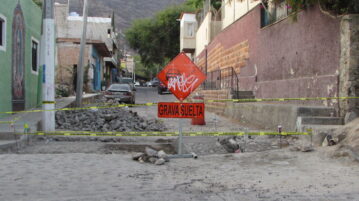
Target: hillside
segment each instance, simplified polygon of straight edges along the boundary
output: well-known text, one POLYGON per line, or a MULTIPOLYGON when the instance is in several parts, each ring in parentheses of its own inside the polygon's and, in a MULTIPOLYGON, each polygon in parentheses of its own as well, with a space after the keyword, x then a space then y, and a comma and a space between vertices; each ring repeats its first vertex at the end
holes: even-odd
MULTIPOLYGON (((186 0, 89 0, 89 15, 94 16, 109 17, 114 10, 116 18, 116 26, 122 31, 128 28, 134 19, 149 17, 153 16, 156 12, 161 10, 171 5, 179 4, 184 2, 186 0)), ((82 4, 83 0, 70 0, 70 12, 75 12, 82 13, 82 4)), ((67 3, 68 0, 56 0, 56 2, 63 3, 67 3)))

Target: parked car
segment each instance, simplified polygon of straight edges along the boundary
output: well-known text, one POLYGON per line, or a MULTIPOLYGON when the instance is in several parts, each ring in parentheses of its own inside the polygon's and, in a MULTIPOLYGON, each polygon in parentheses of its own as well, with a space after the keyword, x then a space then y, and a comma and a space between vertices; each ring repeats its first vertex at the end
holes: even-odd
POLYGON ((119 83, 122 84, 128 84, 130 85, 132 90, 135 91, 136 91, 133 79, 129 77, 123 77, 119 79, 119 83))
POLYGON ((134 85, 135 87, 140 86, 141 86, 140 83, 141 82, 136 81, 134 85))
POLYGON ((153 81, 146 82, 146 86, 149 87, 154 87, 158 86, 160 82, 157 80, 151 80, 153 81))
POLYGON ((165 91, 166 92, 170 93, 170 92, 166 86, 162 83, 161 82, 158 86, 158 94, 162 95, 165 91))
POLYGON ((130 104, 135 104, 135 91, 132 90, 130 85, 128 84, 112 84, 105 92, 105 96, 106 100, 110 100, 111 99, 120 102, 122 102, 130 104))

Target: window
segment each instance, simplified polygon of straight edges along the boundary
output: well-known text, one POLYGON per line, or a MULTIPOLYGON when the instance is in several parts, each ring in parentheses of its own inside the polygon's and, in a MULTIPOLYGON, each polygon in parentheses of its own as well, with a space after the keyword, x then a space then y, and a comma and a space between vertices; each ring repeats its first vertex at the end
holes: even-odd
POLYGON ((195 24, 193 23, 186 23, 187 26, 186 37, 195 37, 195 24))
POLYGON ((32 42, 32 72, 36 73, 38 72, 39 60, 38 62, 39 58, 39 42, 33 39, 32 42))
POLYGON ((6 21, 5 17, 0 14, 0 50, 1 50, 5 51, 6 49, 6 21))
POLYGON ((109 29, 107 30, 108 38, 111 38, 111 29, 109 29))

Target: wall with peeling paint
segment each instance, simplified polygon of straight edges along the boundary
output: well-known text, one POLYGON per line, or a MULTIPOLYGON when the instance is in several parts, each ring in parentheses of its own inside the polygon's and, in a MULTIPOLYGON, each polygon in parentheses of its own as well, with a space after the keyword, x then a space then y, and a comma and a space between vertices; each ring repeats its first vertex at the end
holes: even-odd
MULTIPOLYGON (((338 95, 339 76, 340 44, 340 19, 335 19, 322 13, 317 7, 313 7, 299 13, 295 23, 290 16, 266 27, 261 28, 261 9, 258 5, 250 11, 220 33, 215 38, 207 47, 208 55, 212 56, 207 61, 208 64, 207 69, 215 69, 222 68, 221 63, 222 60, 230 60, 235 62, 232 67, 235 67, 236 71, 240 76, 240 90, 252 90, 257 98, 307 97, 333 97, 338 95), (232 49, 242 43, 247 43, 246 51, 238 51, 227 59, 223 59, 226 55, 222 56, 227 50, 232 49), (221 55, 216 58, 216 54, 221 55)), ((309 104, 333 106, 337 106, 336 100, 330 101, 297 102, 301 104, 309 104)), ((197 58, 198 63, 204 70, 205 60, 205 50, 197 58)))
MULTIPOLYGON (((359 97, 359 15, 347 15, 342 18, 341 25, 341 48, 340 71, 340 96, 352 96, 359 97)), ((342 101, 340 105, 341 113, 346 115, 346 121, 349 121, 353 119, 353 116, 358 118, 359 114, 359 100, 354 99, 350 100, 342 101)))

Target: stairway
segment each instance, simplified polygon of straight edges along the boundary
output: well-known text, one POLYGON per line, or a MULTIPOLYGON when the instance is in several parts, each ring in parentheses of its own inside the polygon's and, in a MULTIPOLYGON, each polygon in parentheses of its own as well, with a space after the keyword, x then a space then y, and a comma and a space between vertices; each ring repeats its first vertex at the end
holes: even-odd
POLYGON ((230 93, 232 94, 232 98, 235 99, 254 99, 255 97, 253 91, 234 91, 234 90, 230 93))
POLYGON ((308 130, 306 129, 313 129, 313 134, 317 133, 318 132, 326 132, 334 130, 344 125, 344 118, 340 117, 337 117, 337 113, 335 109, 333 108, 328 107, 312 106, 300 106, 297 110, 297 121, 296 125, 298 133, 299 132, 304 132, 308 130))

